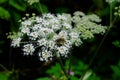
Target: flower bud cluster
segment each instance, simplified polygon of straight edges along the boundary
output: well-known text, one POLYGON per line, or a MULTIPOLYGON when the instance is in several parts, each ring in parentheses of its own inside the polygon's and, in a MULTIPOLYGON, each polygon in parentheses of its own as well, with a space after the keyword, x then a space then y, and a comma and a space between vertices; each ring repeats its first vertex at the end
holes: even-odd
POLYGON ((115 6, 115 10, 114 15, 116 16, 120 16, 120 6, 116 7, 115 6))
POLYGON ((38 3, 40 1, 38 0, 24 0, 28 2, 26 3, 29 3, 31 5, 35 3, 38 3))

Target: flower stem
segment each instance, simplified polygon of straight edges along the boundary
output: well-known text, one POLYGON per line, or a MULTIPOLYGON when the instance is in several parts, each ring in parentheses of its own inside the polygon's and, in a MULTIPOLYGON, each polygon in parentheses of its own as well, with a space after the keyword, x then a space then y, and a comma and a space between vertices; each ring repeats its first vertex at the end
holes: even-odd
POLYGON ((70 76, 69 76, 71 68, 71 63, 72 53, 70 53, 69 59, 68 70, 68 74, 67 72, 68 76, 68 80, 70 79, 70 76))
POLYGON ((67 74, 62 61, 61 57, 59 58, 58 58, 60 65, 66 77, 68 78, 68 74, 67 74))
POLYGON ((42 7, 41 8, 41 3, 39 1, 39 7, 42 14, 44 13, 42 7))
POLYGON ((112 26, 112 4, 110 4, 110 26, 112 26))

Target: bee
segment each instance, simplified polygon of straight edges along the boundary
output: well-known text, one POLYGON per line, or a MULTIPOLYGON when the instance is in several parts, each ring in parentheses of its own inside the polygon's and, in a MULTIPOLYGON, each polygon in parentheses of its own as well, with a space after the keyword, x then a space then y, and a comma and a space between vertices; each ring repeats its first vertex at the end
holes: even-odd
POLYGON ((66 44, 66 40, 65 40, 64 36, 59 37, 61 38, 56 39, 56 43, 58 46, 62 46, 62 45, 66 44))

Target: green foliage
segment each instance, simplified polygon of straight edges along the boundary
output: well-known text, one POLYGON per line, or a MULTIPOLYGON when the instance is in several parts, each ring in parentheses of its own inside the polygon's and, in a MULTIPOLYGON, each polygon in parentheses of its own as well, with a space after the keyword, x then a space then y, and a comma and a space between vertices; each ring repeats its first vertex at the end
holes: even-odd
POLYGON ((120 47, 120 41, 116 40, 117 41, 112 42, 114 46, 119 47, 120 47))
POLYGON ((41 4, 38 6, 41 6, 43 13, 48 13, 49 12, 47 6, 45 4, 41 4))
POLYGON ((76 75, 77 75, 81 76, 87 68, 88 66, 81 61, 79 61, 79 62, 71 68, 74 70, 75 74, 76 75))
MULTIPOLYGON (((7 5, 9 6, 3 7, 5 6, 0 6, 0 18, 2 19, 6 19, 4 20, 8 19, 6 20, 10 19, 11 15, 13 18, 11 11, 12 13, 12 10, 14 11, 15 13, 15 10, 12 9, 10 10, 9 11, 9 7, 13 7, 15 9, 19 11, 25 11, 27 6, 26 5, 23 0, 16 0, 18 1, 14 0, 8 0, 10 1, 4 0, 0 0, 0 4, 7 5)), ((20 16, 20 13, 19 14, 20 16)), ((16 17, 16 16, 15 15, 15 17, 16 17)))
POLYGON ((25 11, 26 7, 26 4, 25 6, 24 1, 22 2, 21 0, 21 2, 18 0, 9 0, 9 5, 20 11, 25 11))
POLYGON ((8 0, 0 0, 0 4, 2 4, 6 2, 8 0))
POLYGON ((92 71, 90 70, 88 71, 86 71, 86 72, 82 79, 84 80, 88 80, 92 73, 92 71))
POLYGON ((61 68, 59 64, 60 63, 56 63, 56 64, 46 71, 46 73, 51 75, 55 75, 56 78, 59 78, 60 76, 61 68))
POLYGON ((0 80, 19 80, 19 77, 17 69, 16 71, 12 70, 14 71, 10 71, 0 72, 0 80))
POLYGON ((35 9, 40 13, 48 13, 49 12, 47 6, 43 4, 38 3, 34 3, 33 5, 32 3, 31 9, 35 9))
POLYGON ((73 80, 78 80, 80 79, 74 76, 71 76, 70 79, 73 80))
POLYGON ((10 15, 9 11, 2 7, 0 7, 0 18, 3 19, 9 19, 11 15, 10 15))
POLYGON ((112 76, 114 80, 116 80, 120 79, 120 60, 119 63, 116 65, 112 65, 110 66, 113 71, 113 75, 112 76))
POLYGON ((0 80, 8 80, 8 76, 9 78, 8 74, 4 73, 1 72, 0 75, 0 80))
MULTIPOLYGON (((90 69, 86 71, 87 67, 88 66, 81 61, 77 61, 79 62, 75 65, 72 64, 70 71, 74 72, 73 73, 73 75, 69 74, 70 76, 70 80, 80 80, 78 79, 87 80, 100 80, 100 78, 91 70, 90 69)), ((60 80, 69 80, 67 78, 64 74, 62 70, 60 65, 58 64, 60 63, 56 63, 56 64, 47 70, 46 73, 51 76, 54 76, 55 79, 60 80)), ((69 62, 68 59, 65 63, 64 67, 66 71, 68 70, 69 66, 69 62)), ((47 77, 47 76, 43 78, 38 78, 38 80, 51 79, 47 77)))
POLYGON ((95 74, 94 73, 86 80, 101 80, 100 77, 99 77, 95 74))
POLYGON ((24 0, 6 0, 8 1, 5 0, 3 4, 2 2, 2 5, 0 7, 0 19, 2 19, 6 21, 6 20, 10 22, 8 28, 10 28, 11 31, 16 31, 18 27, 15 26, 18 25, 18 21, 21 17, 21 13, 25 11, 27 7, 26 2, 25 4, 24 0))
MULTIPOLYGON (((109 15, 110 11, 110 6, 106 5, 108 4, 103 1, 105 0, 93 0, 94 4, 93 6, 95 6, 96 11, 96 15, 97 13, 100 17, 104 17, 108 15, 109 15)), ((116 0, 115 2, 113 2, 111 7, 112 7, 113 10, 114 8, 117 3, 116 0)), ((109 1, 110 1, 111 0, 109 0, 109 1)))

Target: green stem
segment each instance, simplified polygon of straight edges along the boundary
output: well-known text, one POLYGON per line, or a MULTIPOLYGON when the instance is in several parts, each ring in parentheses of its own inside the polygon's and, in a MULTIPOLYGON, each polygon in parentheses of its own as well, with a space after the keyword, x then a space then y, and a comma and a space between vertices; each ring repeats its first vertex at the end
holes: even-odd
POLYGON ((0 67, 7 72, 9 72, 9 70, 1 64, 0 63, 0 67))
MULTIPOLYGON (((104 36, 101 41, 94 54, 88 65, 88 67, 85 72, 86 74, 86 72, 90 67, 92 64, 94 60, 97 55, 97 54, 105 40, 105 38, 106 38, 108 34, 115 22, 117 18, 116 16, 112 22, 112 4, 110 7, 110 26, 109 26, 107 31, 105 35, 104 36)), ((82 80, 82 78, 83 78, 85 74, 83 74, 81 79, 80 80, 82 80)))
POLYGON ((71 52, 69 57, 69 61, 68 70, 68 74, 67 72, 68 76, 68 80, 70 79, 70 74, 69 76, 71 68, 71 64, 72 52, 71 52))
POLYGON ((68 74, 67 74, 62 61, 61 57, 59 58, 58 58, 60 65, 66 77, 68 78, 68 74))
POLYGON ((112 26, 112 4, 110 4, 110 26, 112 26))
POLYGON ((39 7, 42 14, 44 13, 42 9, 40 1, 39 2, 39 7))
POLYGON ((42 15, 44 12, 41 6, 40 0, 38 4, 37 2, 34 6, 36 7, 34 8, 38 8, 36 9, 41 12, 42 15))
POLYGON ((90 67, 94 60, 97 54, 105 40, 105 39, 107 36, 110 30, 115 22, 117 18, 118 17, 115 17, 112 23, 108 28, 107 32, 106 33, 102 39, 98 47, 95 52, 95 53, 90 61, 89 65, 88 66, 90 67))
POLYGON ((116 16, 112 22, 112 5, 111 3, 110 10, 110 26, 109 26, 107 31, 103 38, 102 39, 97 49, 96 50, 94 55, 90 61, 89 66, 92 66, 90 65, 94 62, 93 61, 101 47, 104 42, 104 41, 108 34, 115 22, 117 18, 116 16))

